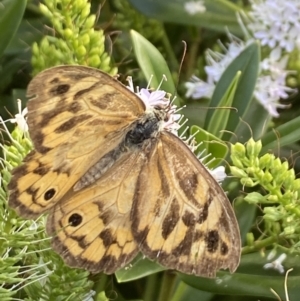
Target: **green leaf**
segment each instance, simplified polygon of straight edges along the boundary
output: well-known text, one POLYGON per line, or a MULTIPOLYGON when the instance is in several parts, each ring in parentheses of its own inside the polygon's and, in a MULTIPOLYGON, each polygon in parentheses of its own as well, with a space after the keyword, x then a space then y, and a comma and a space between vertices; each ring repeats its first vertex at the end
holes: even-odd
MULTIPOLYGON (((164 76, 166 77, 167 81, 163 81, 160 89, 172 94, 174 96, 176 92, 176 88, 172 79, 171 73, 165 60, 161 54, 153 44, 152 44, 137 32, 131 29, 131 36, 134 52, 139 65, 144 74, 146 79, 149 81, 151 80, 151 86, 154 88, 158 88, 164 76)), ((175 104, 179 106, 179 98, 175 99, 175 104)))
POLYGON ((219 109, 214 110, 209 120, 207 117, 207 121, 208 125, 207 128, 208 132, 209 132, 220 138, 222 137, 224 132, 223 131, 226 127, 229 117, 230 112, 230 108, 234 99, 235 94, 239 79, 241 75, 241 73, 239 70, 221 99, 219 100, 214 100, 215 94, 212 97, 212 103, 219 101, 218 107, 222 107, 219 109))
POLYGON ((262 153, 266 153, 267 152, 271 149, 272 150, 279 145, 281 147, 291 144, 297 141, 299 141, 300 137, 300 131, 299 133, 300 123, 300 117, 297 117, 286 123, 282 125, 281 125, 269 132, 265 134, 262 138, 262 143, 263 147, 262 149, 262 153))
MULTIPOLYGON (((285 277, 276 270, 264 269, 263 267, 268 261, 266 257, 262 257, 260 252, 242 255, 241 263, 237 271, 233 274, 226 272, 218 272, 216 279, 211 279, 180 274, 180 278, 185 282, 195 288, 206 291, 213 292, 217 294, 236 295, 245 295, 261 297, 269 297, 277 300, 274 294, 270 290, 270 288, 274 289, 278 294, 282 300, 286 300, 284 289, 284 283, 285 277)), ((299 280, 300 282, 300 264, 298 256, 289 254, 283 263, 286 271, 290 268, 295 269, 289 274, 288 281, 288 289, 290 300, 298 300, 300 293, 299 280)))
POLYGON ((20 25, 16 33, 12 39, 8 46, 5 50, 5 54, 8 55, 16 55, 21 52, 28 50, 33 43, 34 42, 38 41, 42 38, 43 34, 43 32, 39 29, 43 28, 43 27, 45 23, 41 21, 43 20, 41 19, 34 18, 30 19, 22 20, 20 25))
POLYGON ((133 281, 164 270, 167 269, 154 262, 144 257, 143 255, 139 254, 131 263, 130 265, 120 270, 115 273, 116 278, 119 283, 133 281))
POLYGON ((207 159, 209 163, 205 164, 210 168, 214 168, 220 164, 227 154, 228 150, 227 145, 220 139, 208 132, 201 128, 197 126, 192 126, 191 129, 191 135, 195 134, 195 138, 198 144, 199 142, 200 144, 197 149, 196 153, 201 153, 201 158, 205 157, 208 153, 212 155, 207 159), (211 156, 215 159, 211 162, 209 162, 211 158, 211 156))
POLYGON ((0 4, 0 42, 1 40, 0 47, 0 56, 1 56, 11 40, 15 34, 19 26, 23 16, 26 6, 27 0, 2 0, 0 4))
POLYGON ((206 28, 217 31, 225 32, 226 28, 233 34, 241 35, 242 33, 241 29, 237 21, 236 14, 240 8, 229 1, 223 0, 217 0, 213 1, 209 0, 205 0, 204 3, 206 9, 204 13, 190 14, 185 10, 185 3, 192 1, 188 0, 142 0, 144 1, 136 0, 129 0, 130 3, 139 11, 149 17, 165 22, 169 22, 179 24, 191 25, 206 28))
MULTIPOLYGON (((228 131, 234 133, 242 123, 243 118, 246 114, 251 102, 254 101, 252 97, 256 82, 259 68, 260 55, 260 49, 258 43, 254 42, 247 46, 231 63, 223 73, 215 89, 213 97, 210 106, 217 107, 229 87, 239 71, 241 74, 238 82, 232 103, 232 107, 236 109, 236 110, 230 112, 226 129, 228 131)), ((229 140, 233 134, 230 133, 224 133, 223 140, 229 140)), ((213 112, 209 111, 207 114, 207 120, 212 119, 213 112)), ((262 106, 261 109, 263 111, 262 106)))

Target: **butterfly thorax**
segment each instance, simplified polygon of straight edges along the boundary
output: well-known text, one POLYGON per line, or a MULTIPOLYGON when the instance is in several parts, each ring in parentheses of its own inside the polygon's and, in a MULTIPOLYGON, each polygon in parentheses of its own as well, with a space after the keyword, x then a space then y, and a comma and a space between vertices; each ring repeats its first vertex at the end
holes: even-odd
POLYGON ((134 127, 128 132, 125 138, 125 146, 130 148, 134 146, 141 146, 145 140, 156 137, 158 133, 160 130, 162 121, 165 114, 161 114, 161 110, 159 110, 153 109, 153 110, 147 113, 135 123, 134 127))

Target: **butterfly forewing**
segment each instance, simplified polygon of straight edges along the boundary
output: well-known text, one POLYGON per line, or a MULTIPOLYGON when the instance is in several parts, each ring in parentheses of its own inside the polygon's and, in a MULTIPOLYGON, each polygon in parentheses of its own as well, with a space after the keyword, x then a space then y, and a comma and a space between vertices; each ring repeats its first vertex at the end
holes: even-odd
POLYGON ((139 178, 131 216, 133 234, 142 253, 154 260, 169 268, 176 269, 185 273, 208 277, 214 277, 219 268, 229 268, 232 273, 238 265, 240 256, 240 237, 237 224, 233 210, 226 196, 219 185, 188 148, 175 135, 165 132, 160 134, 160 138, 152 146, 147 155, 148 161, 142 168, 139 178))
POLYGON ((145 107, 141 100, 113 78, 95 69, 78 66, 62 66, 49 69, 36 76, 28 86, 28 95, 33 97, 28 103, 28 122, 30 135, 37 153, 26 158, 23 165, 14 170, 12 179, 9 185, 10 195, 9 204, 21 215, 28 218, 36 217, 50 208, 66 194, 70 189, 86 172, 92 166, 113 149, 117 148, 124 138, 132 123, 144 113, 145 107), (39 180, 43 180, 42 186, 39 180))
MULTIPOLYGON (((104 144, 106 136, 127 126, 143 114, 145 109, 141 100, 137 97, 131 97, 134 95, 128 89, 106 74, 94 69, 80 66, 62 66, 46 70, 35 77, 29 85, 27 95, 33 97, 28 103, 28 123, 30 134, 36 150, 42 153, 47 153, 48 150, 68 144, 67 153, 71 153, 77 151, 76 155, 80 155, 80 146, 85 145, 82 141, 86 140, 92 142, 87 138, 93 137, 94 141, 93 145, 89 145, 91 151, 98 146, 104 144)), ((85 148, 81 152, 86 154, 85 148)))

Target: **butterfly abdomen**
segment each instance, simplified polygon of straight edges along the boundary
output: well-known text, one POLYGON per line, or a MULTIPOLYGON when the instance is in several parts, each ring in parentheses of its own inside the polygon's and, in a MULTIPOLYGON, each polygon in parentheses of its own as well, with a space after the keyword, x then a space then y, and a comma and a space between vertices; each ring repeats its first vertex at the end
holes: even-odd
POLYGON ((75 185, 73 189, 75 191, 81 190, 82 189, 94 183, 109 169, 113 166, 116 161, 121 155, 121 154, 125 152, 124 147, 121 146, 125 143, 122 142, 118 147, 109 152, 104 156, 94 165, 83 175, 75 185))

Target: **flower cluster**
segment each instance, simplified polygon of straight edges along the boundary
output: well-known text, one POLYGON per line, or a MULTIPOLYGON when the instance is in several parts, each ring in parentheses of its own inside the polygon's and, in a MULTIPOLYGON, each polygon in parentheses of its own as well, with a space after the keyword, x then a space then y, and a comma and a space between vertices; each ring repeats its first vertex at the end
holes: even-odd
POLYGON ((296 179, 295 173, 294 169, 290 169, 287 162, 282 162, 272 154, 266 154, 260 157, 259 156, 262 146, 260 141, 255 142, 252 138, 244 145, 237 143, 231 147, 231 157, 233 164, 230 168, 233 175, 240 179, 241 184, 245 187, 256 187, 256 191, 248 193, 244 200, 253 204, 263 204, 264 220, 266 225, 265 228, 267 232, 265 236, 280 236, 289 239, 298 241, 300 238, 300 206, 298 201, 300 193, 300 179, 296 179), (261 187, 263 192, 259 192, 261 187))
POLYGON ((40 43, 34 42, 32 48, 32 64, 34 68, 33 73, 36 74, 45 69, 51 67, 58 65, 65 64, 86 65, 92 67, 98 68, 111 74, 116 74, 118 69, 111 67, 111 59, 109 55, 105 50, 104 44, 105 38, 103 30, 95 30, 96 15, 91 14, 91 4, 87 0, 77 1, 56 0, 55 5, 52 0, 43 0, 44 4, 40 2, 40 9, 43 15, 52 22, 53 28, 54 36, 47 35, 43 37, 40 43))
POLYGON ((279 48, 288 52, 292 51, 296 48, 300 48, 300 38, 299 34, 300 26, 300 4, 298 0, 290 0, 286 1, 276 0, 251 0, 252 7, 249 13, 251 20, 247 26, 252 32, 254 37, 260 40, 263 46, 267 45, 272 49, 279 48))
MULTIPOLYGON (((300 29, 300 3, 296 0, 285 1, 275 0, 252 0, 252 9, 247 17, 245 13, 243 15, 246 21, 247 28, 252 32, 253 38, 261 40, 262 46, 268 46, 270 50, 269 55, 262 60, 260 64, 260 72, 254 92, 254 96, 269 113, 273 117, 279 117, 278 109, 290 107, 288 105, 279 103, 281 99, 286 99, 297 90, 287 86, 286 83, 287 76, 294 72, 286 70, 288 61, 288 55, 283 55, 283 51, 290 52, 296 47, 300 48, 300 39, 298 33, 300 29)), ((206 57, 206 64, 205 71, 208 79, 204 81, 194 76, 185 85, 187 89, 186 96, 196 99, 204 97, 210 98, 212 96, 215 86, 225 69, 233 60, 248 44, 229 35, 230 43, 227 47, 223 47, 224 54, 208 50, 206 57)), ((249 38, 248 42, 252 41, 249 38)))

